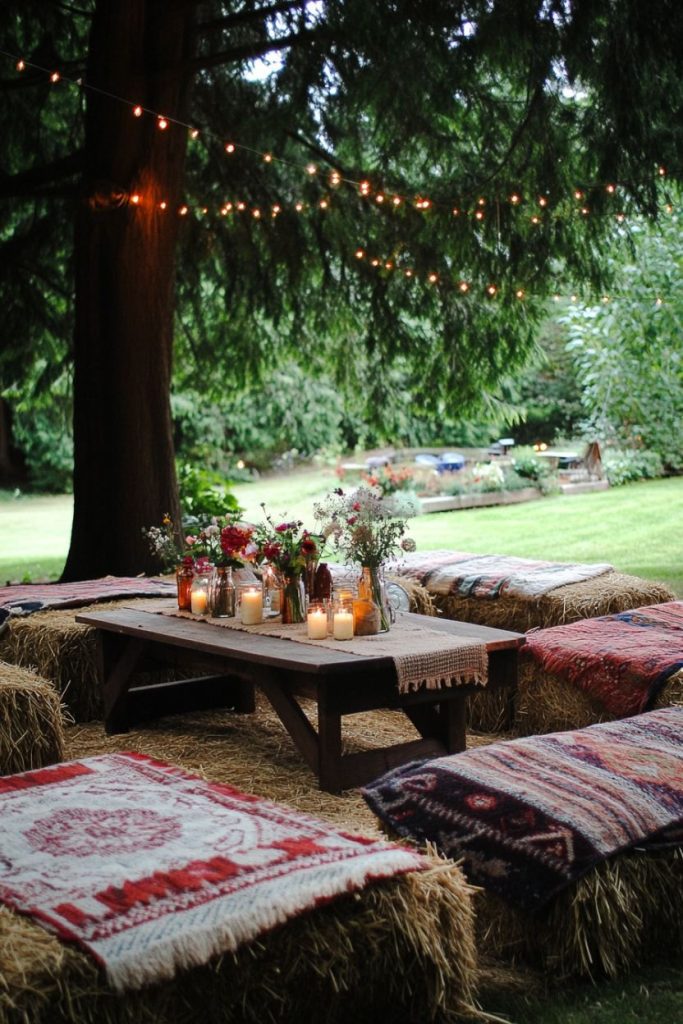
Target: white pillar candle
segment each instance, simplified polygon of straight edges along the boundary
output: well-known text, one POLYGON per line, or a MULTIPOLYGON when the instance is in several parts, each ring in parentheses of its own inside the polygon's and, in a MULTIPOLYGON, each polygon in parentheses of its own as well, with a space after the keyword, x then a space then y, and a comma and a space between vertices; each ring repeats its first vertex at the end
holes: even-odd
POLYGON ((345 609, 336 611, 334 615, 333 634, 334 638, 338 640, 353 639, 353 611, 345 609))
POLYGON ((307 624, 308 638, 315 639, 325 639, 327 635, 327 613, 325 608, 314 608, 309 611, 307 617, 307 624))
POLYGON ((206 590, 198 590, 200 589, 191 591, 191 597, 190 601, 191 605, 191 613, 197 615, 205 615, 208 609, 208 594, 206 590))
POLYGON ((261 622, 263 617, 263 599, 262 590, 254 588, 242 591, 240 607, 240 617, 242 624, 256 624, 261 622))

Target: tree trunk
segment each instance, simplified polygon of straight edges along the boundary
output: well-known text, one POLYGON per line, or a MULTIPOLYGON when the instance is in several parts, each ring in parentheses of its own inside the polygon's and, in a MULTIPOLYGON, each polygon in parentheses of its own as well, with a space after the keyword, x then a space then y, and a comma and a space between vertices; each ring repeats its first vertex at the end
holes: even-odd
POLYGON ((76 287, 74 415, 74 516, 70 549, 62 580, 77 580, 109 574, 126 575, 158 569, 141 531, 159 522, 167 511, 179 523, 179 508, 170 412, 175 264, 175 252, 186 155, 187 129, 171 123, 163 132, 149 113, 134 117, 132 107, 104 93, 186 121, 190 81, 181 64, 188 56, 191 5, 165 0, 98 0, 92 31, 87 81, 101 91, 86 90, 86 172, 75 237, 76 287), (141 197, 138 206, 128 201, 135 192, 141 197))

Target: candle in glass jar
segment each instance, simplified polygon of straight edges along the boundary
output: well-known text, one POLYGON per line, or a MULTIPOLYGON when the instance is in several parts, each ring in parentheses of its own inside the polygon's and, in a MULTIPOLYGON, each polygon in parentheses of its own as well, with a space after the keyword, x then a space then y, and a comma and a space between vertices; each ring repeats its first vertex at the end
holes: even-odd
POLYGON ((242 624, 256 624, 261 622, 263 617, 263 597, 261 589, 252 588, 242 591, 240 607, 240 617, 242 624))
POLYGON ((315 607, 310 609, 307 615, 307 634, 309 639, 326 639, 327 633, 327 612, 325 608, 321 607, 315 607))
POLYGON ((206 590, 200 589, 196 589, 191 592, 190 603, 191 614, 200 615, 206 614, 208 607, 208 594, 206 590))
POLYGON ((353 639, 353 610, 345 608, 334 612, 333 631, 334 638, 338 640, 353 639))

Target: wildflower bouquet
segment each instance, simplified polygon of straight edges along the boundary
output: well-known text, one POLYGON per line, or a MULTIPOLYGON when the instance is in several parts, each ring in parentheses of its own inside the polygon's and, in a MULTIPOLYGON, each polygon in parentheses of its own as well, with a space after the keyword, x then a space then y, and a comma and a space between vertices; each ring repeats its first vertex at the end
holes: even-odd
POLYGON ((239 568, 250 562, 254 562, 258 554, 258 546, 254 540, 254 527, 241 522, 239 516, 241 509, 219 517, 212 517, 208 524, 201 526, 196 534, 189 534, 184 538, 188 549, 198 561, 205 561, 215 566, 224 567, 239 568))
POLYGON ((255 539, 258 546, 258 556, 266 560, 285 576, 298 576, 304 573, 306 569, 319 560, 324 544, 324 538, 320 535, 312 533, 303 527, 303 522, 299 520, 286 521, 276 524, 270 515, 265 512, 265 504, 261 503, 264 510, 265 523, 255 528, 255 539))
POLYGON ((341 554, 346 562, 354 562, 370 568, 378 568, 389 558, 401 550, 410 551, 415 550, 415 542, 404 535, 408 526, 401 516, 400 507, 392 496, 384 496, 376 490, 361 485, 355 491, 345 492, 338 487, 321 502, 314 506, 315 518, 322 522, 322 537, 333 539, 335 550, 341 554))

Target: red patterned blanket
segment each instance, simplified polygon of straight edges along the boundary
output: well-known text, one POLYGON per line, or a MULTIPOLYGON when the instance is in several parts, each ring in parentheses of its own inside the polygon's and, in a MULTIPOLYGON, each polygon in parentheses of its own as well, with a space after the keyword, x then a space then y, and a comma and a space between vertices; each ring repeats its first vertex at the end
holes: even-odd
POLYGON ((36 611, 62 607, 75 607, 103 600, 113 600, 120 597, 159 597, 176 595, 176 581, 154 577, 120 577, 108 576, 99 579, 70 583, 36 584, 22 584, 0 587, 0 610, 13 615, 27 615, 36 611))
POLYGON ((531 912, 544 906, 551 898, 603 860, 637 845, 639 849, 683 844, 683 709, 671 707, 625 720, 596 725, 584 729, 493 744, 435 760, 396 769, 362 791, 371 808, 393 831, 421 842, 433 841, 446 856, 463 859, 468 879, 531 912))
POLYGON ((218 953, 231 950, 299 914, 378 879, 423 868, 428 863, 418 853, 386 843, 350 836, 308 816, 192 775, 139 754, 111 754, 0 779, 0 900, 88 950, 105 969, 109 983, 121 991, 172 976, 177 969, 201 965, 218 953))
POLYGON ((565 678, 568 682, 594 697, 611 713, 623 717, 648 709, 669 677, 683 667, 683 601, 674 601, 544 629, 531 630, 527 635, 527 642, 521 653, 547 671, 565 678))

